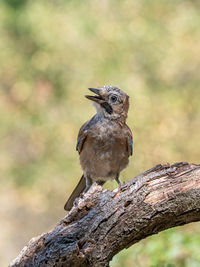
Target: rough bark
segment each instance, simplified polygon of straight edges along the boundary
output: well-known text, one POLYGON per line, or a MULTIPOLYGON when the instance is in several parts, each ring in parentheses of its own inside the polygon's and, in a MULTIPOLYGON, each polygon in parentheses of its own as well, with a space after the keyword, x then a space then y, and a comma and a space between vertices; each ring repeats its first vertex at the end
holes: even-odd
POLYGON ((32 239, 10 266, 72 266, 109 266, 109 261, 120 251, 149 236, 169 228, 182 225, 200 220, 200 165, 190 164, 182 162, 171 165, 158 165, 134 178, 113 191, 105 190, 95 184, 91 188, 88 193, 84 194, 81 198, 77 199, 72 209, 57 225, 53 230, 38 237, 32 239))

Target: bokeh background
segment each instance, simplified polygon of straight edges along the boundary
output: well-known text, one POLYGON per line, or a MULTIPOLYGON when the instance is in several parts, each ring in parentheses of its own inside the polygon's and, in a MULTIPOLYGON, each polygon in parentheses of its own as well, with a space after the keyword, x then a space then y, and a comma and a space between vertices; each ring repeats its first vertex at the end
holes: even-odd
MULTIPOLYGON (((159 163, 185 161, 199 163, 200 153, 200 2, 193 0, 136 0, 100 0, 33 0, 1 0, 0 5, 0 183, 0 266, 6 266, 20 251, 31 238, 51 229, 65 215, 63 205, 81 176, 78 155, 75 150, 76 138, 80 126, 94 114, 94 109, 84 96, 87 92, 87 88, 110 84, 124 89, 130 96, 130 109, 128 123, 133 131, 134 141, 134 154, 129 166, 122 174, 122 180, 126 181, 138 174, 159 163)), ((196 223, 182 227, 168 230, 145 240, 122 252, 113 259, 111 267, 131 266, 192 267, 200 266, 200 224, 196 223)), ((116 187, 116 183, 112 182, 105 187, 110 188, 116 187)))

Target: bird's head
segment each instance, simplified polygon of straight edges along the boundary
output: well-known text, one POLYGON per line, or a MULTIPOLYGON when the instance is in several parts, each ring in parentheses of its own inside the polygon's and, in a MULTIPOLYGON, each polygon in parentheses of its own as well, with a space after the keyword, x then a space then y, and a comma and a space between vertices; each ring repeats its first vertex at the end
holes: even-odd
POLYGON ((116 87, 112 86, 106 86, 108 85, 98 88, 89 88, 89 90, 96 94, 93 96, 86 95, 86 98, 93 101, 94 105, 96 108, 97 112, 99 115, 112 120, 117 120, 122 123, 125 123, 126 120, 129 107, 129 96, 120 89, 116 87))

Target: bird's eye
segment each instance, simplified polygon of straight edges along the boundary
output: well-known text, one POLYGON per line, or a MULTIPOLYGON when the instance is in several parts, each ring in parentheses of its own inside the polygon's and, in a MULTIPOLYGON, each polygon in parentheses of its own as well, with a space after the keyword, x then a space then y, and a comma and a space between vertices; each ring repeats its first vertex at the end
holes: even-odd
POLYGON ((115 96, 111 96, 111 98, 110 98, 113 103, 115 103, 117 101, 117 97, 115 96))

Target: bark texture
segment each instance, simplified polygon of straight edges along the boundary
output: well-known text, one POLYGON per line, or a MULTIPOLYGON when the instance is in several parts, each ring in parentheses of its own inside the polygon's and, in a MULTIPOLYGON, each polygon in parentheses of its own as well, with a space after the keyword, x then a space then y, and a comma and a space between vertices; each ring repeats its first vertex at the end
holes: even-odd
POLYGON ((93 185, 89 191, 77 200, 70 212, 61 220, 53 230, 38 237, 32 239, 10 266, 31 266, 35 267, 50 266, 108 266, 111 259, 120 251, 149 236, 169 228, 182 225, 200 220, 200 165, 190 164, 182 162, 171 165, 159 165, 137 176, 114 191, 104 190, 99 186, 93 185))

